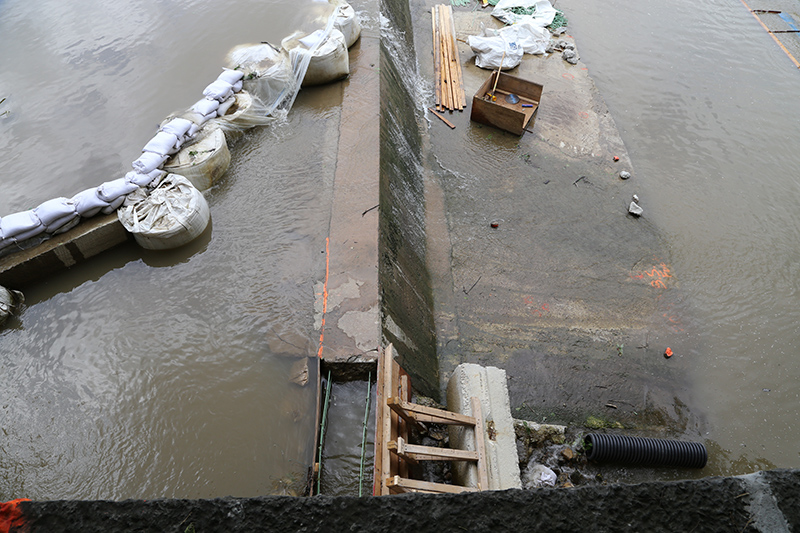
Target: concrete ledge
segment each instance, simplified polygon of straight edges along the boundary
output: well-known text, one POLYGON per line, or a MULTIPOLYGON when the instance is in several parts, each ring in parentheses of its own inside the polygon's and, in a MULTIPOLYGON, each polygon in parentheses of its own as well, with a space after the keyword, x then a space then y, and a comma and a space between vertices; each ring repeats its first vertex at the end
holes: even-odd
POLYGON ((800 525, 800 470, 778 470, 737 477, 564 489, 490 491, 463 495, 408 495, 381 497, 319 497, 309 498, 273 497, 246 499, 124 501, 120 502, 87 501, 22 502, 22 525, 31 533, 143 531, 151 532, 224 531, 231 533, 259 531, 281 532, 410 531, 416 532, 483 531, 545 532, 590 530, 597 533, 627 531, 718 531, 722 532, 797 531, 800 525), (766 514, 759 510, 765 502, 768 509, 766 514))
MULTIPOLYGON (((500 490, 521 487, 519 464, 513 420, 511 416, 509 395, 506 383, 506 374, 504 370, 494 367, 486 367, 467 363, 458 366, 449 380, 447 390, 447 402, 448 410, 466 415, 473 416, 470 401, 471 397, 476 397, 480 400, 487 434, 483 436, 485 442, 490 490, 500 490)), ((462 462, 453 462, 453 478, 457 484, 473 487, 478 487, 477 469, 474 463, 462 462)), ((473 430, 455 426, 449 426, 450 447, 474 451, 476 448, 473 430)))
POLYGON ((131 238, 115 214, 95 217, 84 221, 69 231, 54 237, 34 247, 11 254, 0 258, 0 285, 12 288, 19 287, 70 267, 117 245, 131 238))

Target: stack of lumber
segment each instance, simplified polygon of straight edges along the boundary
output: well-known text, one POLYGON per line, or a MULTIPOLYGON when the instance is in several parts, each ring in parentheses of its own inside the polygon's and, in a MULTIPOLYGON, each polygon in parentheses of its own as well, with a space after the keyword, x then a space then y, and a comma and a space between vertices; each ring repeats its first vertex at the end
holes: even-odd
POLYGON ((466 106, 466 100, 463 87, 461 67, 456 42, 452 6, 443 4, 434 6, 432 13, 433 46, 435 88, 435 104, 438 111, 446 109, 451 111, 456 110, 462 111, 466 106))

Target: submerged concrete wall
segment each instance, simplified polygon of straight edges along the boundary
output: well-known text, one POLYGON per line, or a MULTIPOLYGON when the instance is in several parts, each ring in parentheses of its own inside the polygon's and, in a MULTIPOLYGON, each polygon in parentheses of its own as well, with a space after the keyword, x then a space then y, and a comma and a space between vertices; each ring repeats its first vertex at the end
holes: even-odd
POLYGON ((19 527, 9 531, 106 533, 112 531, 141 532, 269 532, 405 531, 424 532, 469 531, 559 532, 589 530, 595 532, 643 531, 764 532, 798 531, 800 524, 800 471, 778 470, 737 477, 632 485, 612 485, 588 488, 564 489, 515 490, 454 495, 410 495, 360 498, 323 496, 311 498, 272 497, 248 499, 125 501, 121 502, 25 502, 20 505, 23 516, 19 527))
POLYGON ((380 131, 380 169, 379 282, 381 287, 383 336, 394 345, 400 357, 400 365, 409 372, 415 390, 438 399, 440 395, 431 284, 426 262, 425 198, 424 172, 421 159, 422 143, 417 106, 408 78, 416 76, 409 8, 407 2, 381 2, 381 12, 389 23, 383 27, 381 40, 380 131))

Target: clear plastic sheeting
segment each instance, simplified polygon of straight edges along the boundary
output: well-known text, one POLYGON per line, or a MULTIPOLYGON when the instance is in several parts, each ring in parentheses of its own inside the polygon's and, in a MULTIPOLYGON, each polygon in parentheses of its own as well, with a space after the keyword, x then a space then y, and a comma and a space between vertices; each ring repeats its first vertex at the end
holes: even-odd
POLYGON ((184 177, 176 174, 168 174, 149 193, 142 189, 130 194, 126 199, 123 206, 117 211, 118 218, 128 232, 132 233, 137 243, 145 249, 158 250, 177 248, 190 242, 200 235, 208 225, 210 218, 209 207, 201 192, 184 177))
POLYGON ((302 79, 302 86, 314 86, 332 82, 343 78, 349 75, 349 56, 344 35, 334 28, 328 33, 320 30, 304 36, 295 34, 283 40, 282 47, 298 54, 302 51, 307 51, 310 55, 305 75, 302 79))
POLYGON ((164 169, 168 172, 180 175, 190 181, 194 187, 202 191, 211 187, 222 177, 229 167, 231 158, 230 152, 227 146, 226 135, 218 123, 218 118, 204 126, 195 143, 185 147, 166 162, 164 169))
POLYGON ((294 76, 288 52, 279 49, 268 43, 260 44, 247 44, 234 47, 227 55, 225 60, 228 67, 241 71, 243 75, 243 89, 248 92, 263 110, 265 116, 274 115, 283 102, 295 88, 294 76))
POLYGON ((0 326, 3 326, 9 317, 19 312, 20 309, 25 300, 22 292, 14 290, 10 290, 0 285, 0 326))

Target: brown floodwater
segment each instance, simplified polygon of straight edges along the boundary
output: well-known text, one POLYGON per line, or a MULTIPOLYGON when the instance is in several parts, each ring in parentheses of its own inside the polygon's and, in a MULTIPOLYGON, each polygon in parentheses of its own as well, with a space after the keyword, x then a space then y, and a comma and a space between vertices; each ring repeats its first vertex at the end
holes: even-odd
MULTIPOLYGON (((646 216, 666 235, 672 256, 673 275, 680 280, 682 296, 673 316, 692 322, 676 326, 673 343, 691 371, 700 407, 708 419, 709 466, 704 474, 738 474, 762 468, 800 467, 798 411, 800 407, 798 350, 800 346, 800 309, 797 304, 800 285, 800 155, 799 100, 800 72, 739 0, 714 0, 700 4, 694 2, 558 0, 556 6, 565 10, 582 59, 603 95, 629 151, 646 216)), ((785 2, 764 5, 748 2, 753 9, 780 9, 799 22, 797 7, 785 2)), ((800 37, 785 33, 786 47, 798 56, 800 37)))
MULTIPOLYGON (((313 311, 315 282, 324 278, 325 237, 330 219, 330 190, 334 173, 341 86, 302 90, 286 121, 250 131, 232 147, 232 164, 222 183, 205 193, 213 215, 210 229, 191 245, 172 252, 148 252, 128 243, 65 273, 26 289, 27 308, 0 333, 0 502, 13 498, 65 499, 247 496, 302 493, 313 451, 316 377, 312 363, 311 384, 303 388, 290 382, 294 361, 316 353, 313 311)), ((226 52, 238 43, 278 42, 295 30, 311 31, 322 24, 330 5, 310 0, 246 1, 138 0, 131 2, 27 2, 0 1, 0 98, 5 97, 0 116, 0 214, 25 210, 56 196, 68 196, 124 174, 165 115, 191 106, 220 72, 226 52)))

